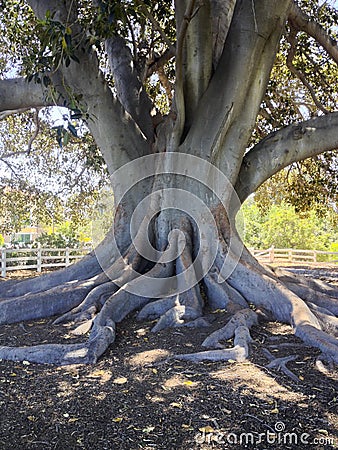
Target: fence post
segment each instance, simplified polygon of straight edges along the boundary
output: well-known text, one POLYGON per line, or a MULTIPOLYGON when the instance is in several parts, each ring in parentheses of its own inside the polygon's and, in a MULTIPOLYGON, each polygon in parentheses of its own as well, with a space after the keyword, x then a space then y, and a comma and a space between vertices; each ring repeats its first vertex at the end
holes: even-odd
POLYGON ((271 246, 269 254, 269 262, 273 263, 275 258, 274 250, 274 246, 271 246))
POLYGON ((318 251, 314 250, 313 255, 313 259, 316 264, 317 261, 317 252, 318 251))
POLYGON ((70 264, 70 260, 69 255, 70 257, 69 247, 66 247, 65 252, 65 264, 67 268, 70 264))
POLYGON ((289 249, 288 252, 288 261, 291 262, 293 261, 293 254, 292 249, 289 249))
POLYGON ((39 243, 38 242, 37 259, 37 272, 41 272, 42 270, 42 253, 41 244, 39 243))
POLYGON ((1 277, 5 278, 6 276, 6 250, 5 248, 1 250, 1 277))

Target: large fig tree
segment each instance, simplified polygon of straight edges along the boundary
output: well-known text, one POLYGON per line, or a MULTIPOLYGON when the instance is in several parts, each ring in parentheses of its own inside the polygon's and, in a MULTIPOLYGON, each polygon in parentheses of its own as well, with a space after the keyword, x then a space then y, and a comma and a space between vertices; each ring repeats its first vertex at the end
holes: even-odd
POLYGON ((309 345, 321 350, 323 357, 337 364, 338 288, 261 266, 243 245, 235 221, 241 203, 266 180, 290 164, 336 149, 338 145, 338 115, 336 108, 337 43, 334 38, 335 9, 328 2, 281 0, 177 0, 173 2, 151 2, 147 0, 26 0, 2 2, 1 26, 3 30, 2 49, 4 59, 0 84, 0 108, 3 117, 29 109, 60 105, 69 108, 72 118, 84 120, 100 150, 111 177, 115 204, 115 213, 110 231, 94 252, 69 268, 33 279, 0 283, 0 322, 4 324, 55 316, 55 324, 73 322, 84 335, 83 344, 44 344, 31 347, 0 347, 0 358, 58 364, 94 363, 115 340, 116 325, 133 312, 138 312, 137 320, 157 320, 153 332, 178 326, 209 327, 207 312, 227 309, 229 316, 227 323, 201 343, 201 352, 174 357, 191 360, 242 360, 248 357, 251 338, 249 330, 263 318, 291 324, 296 335, 309 345), (228 348, 224 342, 233 339, 233 348, 228 348))

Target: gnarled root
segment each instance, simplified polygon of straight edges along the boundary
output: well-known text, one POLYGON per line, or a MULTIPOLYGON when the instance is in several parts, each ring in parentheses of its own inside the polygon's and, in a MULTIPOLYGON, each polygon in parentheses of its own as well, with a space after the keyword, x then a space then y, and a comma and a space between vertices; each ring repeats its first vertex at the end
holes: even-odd
MULTIPOLYGON (((90 256, 83 267, 88 267, 88 279, 81 278, 71 281, 70 271, 59 285, 55 284, 59 275, 48 279, 43 277, 37 283, 15 284, 9 283, 8 293, 0 300, 0 324, 58 315, 53 324, 69 322, 76 323, 75 333, 88 335, 87 342, 74 344, 46 344, 23 348, 0 347, 0 358, 57 364, 94 363, 115 340, 115 324, 120 322, 131 312, 138 310, 137 320, 158 320, 151 331, 155 332, 173 327, 210 327, 209 317, 227 317, 227 322, 220 325, 220 329, 210 334, 201 344, 204 351, 173 356, 173 358, 195 362, 204 361, 242 361, 248 358, 251 341, 250 329, 257 325, 259 311, 265 311, 267 317, 291 325, 296 335, 306 343, 322 351, 322 359, 338 364, 338 343, 336 338, 338 326, 337 311, 338 294, 336 289, 324 284, 304 281, 298 286, 293 276, 261 267, 245 249, 240 259, 229 250, 225 241, 220 235, 217 255, 212 265, 200 278, 201 261, 194 265, 194 258, 199 244, 192 226, 188 220, 180 218, 175 226, 181 230, 176 243, 170 242, 165 249, 166 255, 176 255, 170 262, 162 257, 151 262, 142 258, 131 244, 123 257, 119 256, 113 263, 107 255, 108 266, 105 272, 97 273, 97 261, 89 268, 90 256), (234 270, 223 273, 224 260, 232 266, 234 270), (233 348, 225 348, 225 342, 233 338, 233 348), (184 247, 177 253, 181 239, 185 241, 184 247), (150 279, 150 287, 146 292, 145 285, 150 279), (24 285, 30 293, 23 295, 24 285), (203 316, 212 311, 212 316, 203 316)), ((286 365, 291 358, 270 361, 270 368, 278 368, 295 380, 286 365)), ((0 292, 6 292, 3 282, 0 292)), ((72 274, 78 274, 78 267, 72 274)))

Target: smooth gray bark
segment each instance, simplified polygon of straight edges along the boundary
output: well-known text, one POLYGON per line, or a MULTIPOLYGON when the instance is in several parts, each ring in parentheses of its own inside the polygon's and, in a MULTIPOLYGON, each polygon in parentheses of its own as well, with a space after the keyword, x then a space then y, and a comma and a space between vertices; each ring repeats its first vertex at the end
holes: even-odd
POLYGON ((250 194, 254 193, 259 186, 273 175, 284 168, 293 163, 338 148, 338 113, 330 113, 328 115, 317 117, 301 123, 288 126, 269 135, 245 155, 235 188, 242 203, 250 194))

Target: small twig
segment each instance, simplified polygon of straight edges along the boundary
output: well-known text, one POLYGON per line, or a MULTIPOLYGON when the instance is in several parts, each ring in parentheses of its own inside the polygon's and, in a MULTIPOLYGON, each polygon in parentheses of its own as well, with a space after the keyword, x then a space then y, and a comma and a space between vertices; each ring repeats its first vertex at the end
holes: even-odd
POLYGON ((30 138, 28 143, 27 150, 27 154, 29 155, 31 151, 32 145, 34 141, 37 137, 39 133, 40 129, 39 114, 39 110, 40 109, 36 108, 34 114, 35 131, 34 132, 30 138))
POLYGON ((275 430, 265 422, 257 417, 253 415, 249 414, 244 414, 245 418, 246 417, 252 418, 256 420, 274 433, 275 433, 275 430))
POLYGON ((290 71, 292 73, 302 82, 309 92, 317 108, 321 110, 324 114, 328 114, 331 112, 326 109, 324 105, 319 101, 313 88, 306 78, 304 74, 294 66, 293 61, 295 54, 296 50, 297 34, 297 30, 291 26, 290 34, 286 37, 291 46, 287 56, 286 64, 290 71))
POLYGON ((0 114, 0 120, 2 120, 9 116, 13 115, 14 114, 18 114, 23 113, 29 110, 31 108, 23 108, 21 109, 9 110, 1 111, 0 114))
POLYGON ((271 369, 275 369, 282 372, 283 373, 291 379, 296 382, 300 381, 298 377, 291 371, 286 367, 286 364, 290 361, 292 361, 299 357, 297 356, 299 355, 291 355, 287 357, 285 357, 275 358, 267 349, 263 349, 263 352, 265 355, 270 361, 270 362, 266 367, 266 368, 271 369))
POLYGON ((169 38, 167 37, 159 23, 158 23, 154 17, 150 12, 144 3, 140 1, 136 2, 139 3, 141 7, 141 9, 144 14, 150 21, 154 27, 159 33, 162 39, 167 45, 170 49, 173 45, 169 38))

